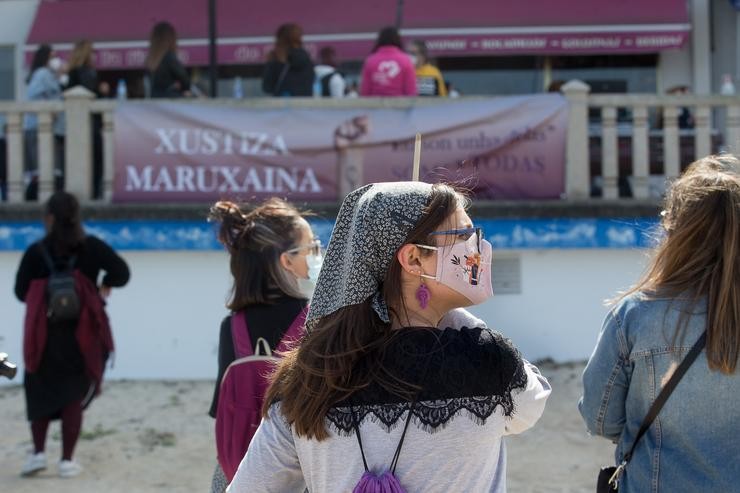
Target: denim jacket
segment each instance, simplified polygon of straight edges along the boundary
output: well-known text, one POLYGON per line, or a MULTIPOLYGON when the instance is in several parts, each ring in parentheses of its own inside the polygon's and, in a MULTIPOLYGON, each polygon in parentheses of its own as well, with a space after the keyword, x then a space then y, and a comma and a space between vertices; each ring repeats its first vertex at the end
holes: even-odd
MULTIPOLYGON (((579 408, 589 432, 610 439, 616 443, 615 459, 618 464, 630 447, 650 406, 671 374, 706 328, 706 301, 693 308, 683 299, 649 299, 638 293, 626 297, 607 315, 595 349, 583 373, 584 389, 579 408), (676 327, 684 323, 686 329, 675 339, 676 327)), ((723 493, 740 491, 740 372, 730 375, 710 370, 703 350, 680 381, 648 431, 638 443, 633 456, 620 478, 619 492, 682 492, 723 493)))

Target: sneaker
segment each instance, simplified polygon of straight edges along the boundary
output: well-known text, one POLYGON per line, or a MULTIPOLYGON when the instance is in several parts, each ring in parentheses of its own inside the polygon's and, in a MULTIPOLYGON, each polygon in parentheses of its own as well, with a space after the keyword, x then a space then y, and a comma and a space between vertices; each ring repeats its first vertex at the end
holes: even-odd
POLYGON ((63 478, 69 478, 74 477, 80 474, 83 470, 82 466, 78 463, 72 460, 61 460, 58 465, 59 476, 63 478))
POLYGON ((21 471, 21 476, 26 477, 31 476, 47 468, 47 463, 46 458, 44 452, 40 452, 38 453, 30 453, 21 471))

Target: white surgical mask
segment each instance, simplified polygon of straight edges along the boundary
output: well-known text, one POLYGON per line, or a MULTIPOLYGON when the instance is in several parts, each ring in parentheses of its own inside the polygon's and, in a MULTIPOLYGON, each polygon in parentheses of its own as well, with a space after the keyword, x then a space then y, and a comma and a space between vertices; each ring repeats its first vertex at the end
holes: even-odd
POLYGON ((59 71, 62 67, 63 62, 62 62, 61 58, 57 57, 54 57, 49 60, 48 65, 51 70, 56 71, 54 72, 59 71))
POLYGON ((487 240, 479 238, 478 234, 473 234, 464 242, 457 243, 453 245, 436 247, 425 245, 416 245, 421 248, 437 251, 437 269, 435 275, 420 274, 422 278, 432 279, 458 292, 470 300, 473 305, 480 304, 493 296, 491 272, 492 256, 493 256, 492 245, 487 240))
POLYGON ((415 67, 417 65, 418 59, 417 55, 410 54, 408 55, 412 62, 415 67))
POLYGON ((308 269, 308 278, 297 278, 297 283, 299 291, 306 299, 310 299, 312 297, 321 268, 323 261, 322 255, 309 254, 305 256, 308 269))

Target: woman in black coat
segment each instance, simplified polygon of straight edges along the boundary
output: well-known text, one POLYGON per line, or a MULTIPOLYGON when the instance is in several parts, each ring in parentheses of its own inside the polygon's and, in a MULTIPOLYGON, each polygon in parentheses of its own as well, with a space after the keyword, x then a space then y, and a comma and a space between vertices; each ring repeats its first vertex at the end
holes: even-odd
POLYGON ((152 98, 177 98, 191 95, 190 90, 191 83, 189 75, 177 57, 177 35, 173 26, 166 22, 161 22, 153 27, 150 39, 149 51, 145 63, 149 79, 152 98))
POLYGON ((302 29, 296 24, 285 24, 280 26, 276 34, 275 48, 270 52, 263 76, 262 87, 265 93, 278 97, 286 96, 291 97, 308 97, 312 96, 315 75, 313 63, 308 53, 302 46, 302 29))
MULTIPOLYGON (((32 372, 26 371, 24 380, 27 408, 34 448, 21 472, 22 476, 30 476, 46 468, 45 445, 47 431, 51 420, 62 419, 62 455, 58 473, 63 477, 76 476, 83 469, 72 457, 82 424, 82 411, 90 402, 95 393, 95 383, 86 370, 85 360, 78 344, 78 319, 56 320, 49 318, 47 322, 46 340, 38 367, 32 372)), ((80 217, 78 200, 67 192, 57 192, 51 196, 46 205, 45 215, 46 237, 33 244, 24 252, 16 277, 15 294, 20 301, 26 302, 34 280, 48 278, 51 272, 45 253, 57 270, 70 266, 98 286, 101 297, 106 298, 113 287, 121 287, 129 281, 129 270, 125 261, 100 239, 84 234, 80 217), (98 284, 101 271, 106 272, 98 284)))

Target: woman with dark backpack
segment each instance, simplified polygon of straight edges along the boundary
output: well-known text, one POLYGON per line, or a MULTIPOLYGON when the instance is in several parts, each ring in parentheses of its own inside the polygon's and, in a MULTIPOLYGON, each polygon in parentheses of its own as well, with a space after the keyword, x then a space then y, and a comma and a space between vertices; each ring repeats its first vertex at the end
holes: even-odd
POLYGON ((310 306, 304 339, 280 360, 265 401, 262 421, 228 491, 232 493, 287 492, 386 492, 390 493, 431 491, 504 492, 506 455, 503 435, 520 433, 538 421, 550 392, 549 384, 503 336, 479 324, 449 326, 442 320, 451 310, 482 303, 492 296, 491 273, 492 247, 465 212, 466 199, 449 186, 410 182, 371 184, 349 193, 340 209, 310 306))
POLYGON ((46 468, 45 443, 50 420, 62 419, 62 455, 57 469, 61 477, 77 476, 83 468, 73 460, 73 453, 81 428, 83 411, 100 391, 104 366, 113 344, 103 300, 109 296, 111 288, 124 286, 129 281, 129 270, 125 261, 105 242, 84 232, 77 199, 67 192, 55 192, 46 203, 44 221, 47 233, 43 239, 32 244, 24 253, 16 276, 15 295, 27 305, 23 343, 25 363, 24 387, 34 449, 21 471, 21 476, 31 476, 46 468), (105 274, 99 282, 101 271, 105 274))
POLYGON ((607 315, 595 349, 583 374, 584 391, 578 406, 590 433, 602 436, 616 443, 616 467, 600 477, 601 491, 675 493, 689 492, 718 493, 737 491, 740 478, 740 444, 738 437, 740 382, 738 359, 740 352, 740 161, 728 154, 699 159, 670 187, 662 217, 663 236, 656 247, 644 277, 620 299, 607 315))
MULTIPOLYGON (((233 203, 225 201, 217 202, 211 209, 211 219, 219 223, 218 237, 230 256, 230 269, 233 280, 230 298, 227 307, 231 312, 220 324, 218 375, 209 415, 217 419, 217 429, 226 410, 219 408, 221 385, 227 370, 234 361, 249 354, 239 354, 240 338, 247 337, 244 343, 252 352, 262 347, 265 341, 271 353, 279 347, 287 332, 303 328, 307 303, 312 294, 322 261, 321 243, 314 234, 309 224, 295 207, 281 199, 271 199, 256 208, 244 209, 233 203)), ((233 451, 224 448, 231 445, 216 441, 220 457, 212 482, 212 493, 223 492, 233 473, 229 465, 240 461, 245 450, 239 451, 236 459, 230 457, 233 451)), ((259 406, 257 406, 257 424, 259 420, 259 406)))

